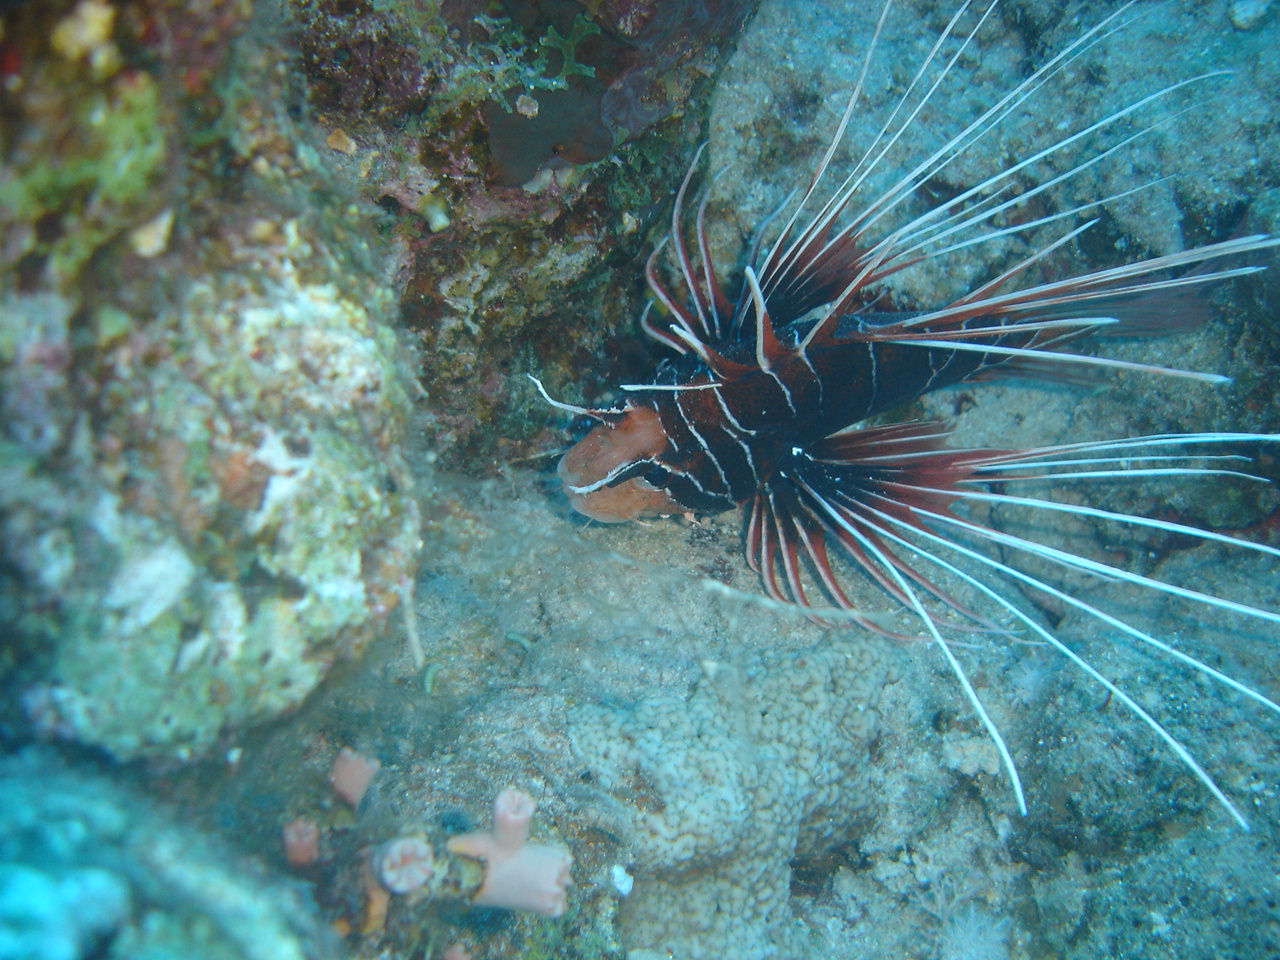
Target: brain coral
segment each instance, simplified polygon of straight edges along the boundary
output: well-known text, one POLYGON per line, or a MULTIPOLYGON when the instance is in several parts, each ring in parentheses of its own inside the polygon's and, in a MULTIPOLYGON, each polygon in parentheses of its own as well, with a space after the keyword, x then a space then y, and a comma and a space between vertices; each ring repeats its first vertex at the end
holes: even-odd
POLYGON ((580 706, 570 710, 569 733, 574 749, 599 786, 625 814, 630 831, 625 850, 637 882, 621 913, 621 930, 628 945, 690 958, 722 956, 731 943, 736 956, 749 960, 790 956, 795 932, 789 907, 792 860, 816 855, 843 838, 848 826, 871 802, 859 778, 875 727, 874 705, 886 678, 887 662, 876 646, 850 642, 796 655, 747 681, 734 669, 712 666, 690 697, 655 695, 625 709, 601 705, 580 706))

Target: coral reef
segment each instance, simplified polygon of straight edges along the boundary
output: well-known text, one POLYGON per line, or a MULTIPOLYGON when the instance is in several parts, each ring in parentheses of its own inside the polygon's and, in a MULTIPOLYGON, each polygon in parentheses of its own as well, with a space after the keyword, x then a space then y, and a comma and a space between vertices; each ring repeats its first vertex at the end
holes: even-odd
POLYGON ((699 3, 644 0, 585 6, 553 0, 510 0, 496 17, 492 5, 474 0, 424 4, 379 0, 356 4, 295 4, 302 25, 301 44, 317 103, 328 112, 373 120, 381 127, 411 122, 423 131, 448 135, 448 122, 478 110, 486 127, 489 174, 507 187, 529 183, 543 167, 599 161, 623 143, 637 139, 656 122, 684 108, 698 73, 707 71, 722 46, 733 39, 755 6, 754 0, 719 0, 699 3))
POLYGON ((188 827, 176 826, 154 811, 146 800, 100 776, 71 772, 50 754, 31 751, 0 760, 0 893, 0 953, 15 960, 73 960, 176 956, 260 960, 316 960, 337 955, 336 946, 309 899, 293 886, 263 877, 261 869, 188 827))
POLYGON ((6 236, 0 263, 30 282, 33 272, 46 270, 61 283, 70 280, 94 252, 124 229, 139 227, 160 211, 154 190, 164 171, 174 113, 151 73, 126 66, 115 39, 116 7, 104 0, 83 0, 52 25, 45 48, 31 34, 41 28, 29 10, 6 18, 6 45, 20 60, 19 82, 4 90, 10 135, 0 187, 0 220, 6 236))
POLYGON ((546 441, 547 412, 520 373, 539 366, 557 388, 589 370, 597 385, 612 375, 596 358, 617 355, 637 371, 653 361, 631 338, 643 295, 633 264, 646 251, 648 227, 660 217, 670 185, 698 133, 712 76, 753 2, 582 4, 553 0, 514 0, 498 7, 473 0, 446 3, 292 3, 312 110, 343 146, 341 159, 394 219, 390 230, 399 248, 404 320, 422 342, 423 378, 432 415, 423 425, 439 455, 463 469, 492 473, 496 462, 536 452, 546 441))
POLYGON ((690 958, 721 956, 730 943, 743 959, 795 956, 802 942, 789 909, 793 861, 818 859, 845 841, 848 825, 870 816, 872 800, 863 761, 875 734, 875 708, 888 666, 874 646, 835 642, 825 648, 779 660, 748 683, 728 666, 713 667, 688 699, 675 695, 649 696, 627 707, 586 705, 570 710, 568 734, 583 773, 602 794, 592 805, 617 811, 627 836, 620 853, 637 880, 620 916, 620 930, 628 946, 690 958))
MULTIPOLYGON (((0 316, 0 389, 3 393, 3 526, 6 556, 0 605, 13 638, 10 686, 38 731, 102 746, 120 757, 159 753, 185 757, 214 745, 220 735, 298 705, 338 658, 356 654, 395 605, 417 559, 417 516, 399 450, 410 394, 390 320, 395 302, 370 264, 370 219, 329 213, 319 172, 307 178, 305 133, 245 96, 252 87, 286 98, 276 53, 250 43, 222 51, 236 66, 222 81, 224 131, 211 146, 181 118, 196 106, 164 81, 176 64, 151 62, 152 27, 100 0, 70 6, 23 6, 5 15, 6 42, 19 45, 29 69, 3 92, 14 137, 2 163, 5 288, 0 316), (245 177, 234 184, 224 177, 225 149, 239 149, 245 177), (41 27, 49 28, 53 54, 42 48, 41 27)), ((200 31, 209 25, 199 18, 181 29, 200 31)))
MULTIPOLYGON (((1020 765, 1032 815, 1019 819, 993 749, 930 649, 841 626, 827 632, 761 596, 731 518, 583 528, 549 476, 504 461, 562 443, 519 371, 539 372, 557 396, 590 398, 653 367, 633 327, 644 253, 692 146, 739 4, 396 2, 62 0, 5 5, 0 13, 0 452, 2 744, 46 734, 149 763, 114 768, 140 782, 129 792, 37 752, 0 762, 0 932, 33 956, 145 955, 561 958, 1152 957, 1270 956, 1279 952, 1271 865, 1280 846, 1279 750, 1257 711, 1096 635, 1049 599, 1036 598, 1045 618, 1163 713, 1249 809, 1253 832, 1242 834, 1096 690, 1017 636, 977 632, 956 649, 1020 765), (486 869, 514 850, 538 852, 545 898, 480 897, 486 869), (307 903, 201 835, 199 822, 314 891, 335 949, 307 903), (329 778, 344 750, 378 772, 338 795, 329 778), (177 828, 147 811, 160 796, 193 823, 177 828)), ((1115 106, 1207 67, 1235 66, 1125 155, 1043 201, 1059 210, 1167 171, 1176 177, 1107 207, 1092 237, 1053 255, 1101 265, 1243 230, 1278 230, 1275 15, 1216 0, 1147 18, 1092 51, 1043 92, 1049 104, 1115 106)), ((860 69, 876 6, 765 2, 717 82, 709 120, 712 242, 729 261, 820 154, 860 69)), ((1043 443, 1121 431, 1275 427, 1280 269, 1220 294, 1233 312, 1174 346, 1185 364, 1237 376, 1218 392, 1120 380, 1093 394, 999 386, 932 398, 908 413, 947 417, 967 444, 1043 443)), ((1002 6, 911 133, 918 151, 1095 15, 1080 6, 1018 0, 1002 6)), ((1274 570, 1161 534, 1122 546, 1086 522, 1065 522, 1036 536, 1132 566, 1276 606, 1274 570)), ((1178 602, 1143 597, 1121 582, 1104 586, 1149 629, 1270 690, 1275 643, 1229 619, 1193 624, 1178 602)), ((914 0, 892 10, 843 163, 872 139, 952 8, 914 0)), ((1221 482, 1196 490, 1152 481, 1109 505, 1275 537, 1275 493, 1221 482)), ((902 304, 937 299, 1027 248, 1011 233, 988 260, 903 275, 889 296, 902 304)), ((1012 118, 990 150, 1015 157, 1061 122, 1052 108, 1012 118)), ((850 589, 855 605, 899 629, 912 622, 868 583, 850 589)), ((935 186, 941 196, 974 184, 981 167, 962 160, 935 186)), ((1159 360, 1168 344, 1120 344, 1116 355, 1159 360)))
MULTIPOLYGON (((1274 742, 1261 735, 1238 757, 1215 748, 1234 724, 1265 730, 1257 711, 1189 684, 1168 665, 1145 662, 1124 648, 1099 652, 1109 673, 1172 708, 1179 734, 1259 806, 1253 835, 1231 834, 1210 803, 1137 733, 1120 730, 1105 695, 1054 665, 1050 684, 1024 664, 1045 656, 1016 639, 976 636, 962 653, 1022 768, 1032 816, 1018 821, 992 749, 927 651, 837 632, 823 636, 733 592, 756 589, 738 557, 738 529, 726 521, 584 530, 572 535, 513 475, 483 486, 439 477, 433 488, 457 491, 424 511, 443 560, 418 584, 419 615, 439 625, 426 667, 433 698, 465 705, 466 722, 400 757, 389 814, 407 819, 414 810, 483 809, 478 781, 532 783, 580 863, 567 917, 607 920, 634 955, 821 956, 1106 955, 1117 941, 1143 956, 1213 955, 1213 940, 1259 954, 1275 948, 1268 905, 1236 898, 1230 935, 1219 921, 1207 932, 1197 902, 1225 906, 1213 883, 1235 890, 1270 882, 1250 850, 1276 847, 1277 794, 1258 777, 1276 764, 1274 742), (1112 875, 1144 878, 1127 908, 1112 875), (861 698, 873 716, 841 714, 861 698), (620 900, 619 869, 635 883, 620 900), (709 594, 701 575, 729 582, 709 594), (1172 883, 1186 900, 1165 904, 1172 883), (1205 872, 1188 879, 1188 856, 1205 872), (820 774, 830 763, 838 790, 820 774)), ((771 4, 762 9, 715 93, 710 168, 730 164, 711 201, 712 240, 731 256, 820 153, 858 73, 877 10, 771 4)), ((920 411, 954 420, 965 442, 1028 445, 1108 432, 1275 425, 1277 408, 1256 386, 1257 371, 1270 369, 1267 320, 1257 311, 1227 318, 1178 344, 1182 363, 1243 374, 1237 386, 1216 393, 1121 380, 1095 395, 1002 387, 931 399, 920 411)), ((1096 238, 1062 254, 1100 265, 1221 235, 1245 215, 1253 228, 1272 229, 1260 203, 1244 213, 1276 142, 1257 140, 1258 161, 1234 165, 1234 151, 1251 149, 1248 135, 1191 160, 1186 177, 1109 208, 1096 238)), ((930 114, 964 116, 1006 83, 1013 66, 1079 32, 1079 21, 1020 5, 991 27, 980 56, 961 59, 955 95, 930 104, 930 114)), ((1267 639, 1231 623, 1188 624, 1185 612, 1116 584, 1109 588, 1142 612, 1151 633, 1181 639, 1257 681, 1270 675, 1267 639)), ((1200 494, 1152 482, 1114 505, 1158 515, 1172 509, 1226 528, 1274 523, 1274 491, 1213 485, 1200 494)), ((868 121, 852 134, 869 139, 934 37, 913 20, 939 27, 951 12, 920 3, 891 17, 885 54, 869 78, 868 121)), ((1218 552, 1153 537, 1123 559, 1144 569, 1234 581, 1243 598, 1271 604, 1265 563, 1225 562, 1218 552)), ((1142 76, 1141 57, 1112 45, 1076 67, 1048 102, 1070 102, 1080 87, 1120 105, 1162 81, 1142 76)), ((1238 50, 1217 44, 1227 26, 1221 6, 1186 16, 1182 31, 1209 36, 1222 63, 1243 62, 1236 123, 1246 130, 1275 94, 1254 76, 1266 27, 1238 50)), ((1155 129, 1135 153, 1140 169, 1180 169, 1179 142, 1212 143, 1204 125, 1222 121, 1202 105, 1155 129)), ((954 275, 918 270, 892 292, 904 302, 934 300, 992 268, 976 256, 954 275)), ((1051 110, 1011 125, 991 150, 1014 157, 1058 120, 1051 110)), ((483 957, 520 955, 531 939, 504 930, 486 936, 445 927, 483 957)), ((1135 172, 1105 165, 1075 194, 1052 198, 1059 208, 1126 188, 1135 172)), ((1100 530, 1065 522, 1057 533, 1088 556, 1118 549, 1100 530)), ((1105 643, 1046 602, 1044 611, 1074 643, 1105 643)), ((1233 291, 1235 305, 1271 296, 1271 274, 1233 291)), ((1132 359, 1167 357, 1168 343, 1107 346, 1132 359)), ((939 190, 963 189, 978 173, 959 163, 939 190)), ((1140 20, 1141 50, 1165 49, 1160 29, 1140 20)), ((914 150, 936 144, 940 123, 916 127, 914 150)), ((1198 70, 1187 61, 1163 64, 1171 80, 1198 70)), ((883 610, 872 591, 854 602, 883 610)))
MULTIPOLYGON (((536 805, 532 797, 514 787, 499 792, 493 804, 493 825, 489 831, 473 831, 449 837, 439 845, 425 833, 401 835, 375 847, 370 860, 373 879, 389 893, 411 897, 414 904, 426 900, 463 902, 474 906, 526 911, 554 918, 565 913, 573 857, 564 846, 530 842, 531 825, 536 805)), ((370 890, 370 900, 378 898, 379 890, 370 890)))

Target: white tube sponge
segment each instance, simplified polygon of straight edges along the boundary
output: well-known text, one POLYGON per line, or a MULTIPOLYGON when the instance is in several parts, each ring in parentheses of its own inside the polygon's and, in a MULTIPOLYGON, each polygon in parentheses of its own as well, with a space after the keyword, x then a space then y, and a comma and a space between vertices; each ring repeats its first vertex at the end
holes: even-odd
POLYGON ((449 851, 483 860, 485 864, 484 883, 471 901, 475 904, 535 912, 554 917, 562 915, 566 907, 572 855, 562 847, 528 843, 529 830, 536 805, 531 795, 514 788, 507 788, 494 801, 494 820, 491 832, 474 832, 451 838, 448 842, 449 851))

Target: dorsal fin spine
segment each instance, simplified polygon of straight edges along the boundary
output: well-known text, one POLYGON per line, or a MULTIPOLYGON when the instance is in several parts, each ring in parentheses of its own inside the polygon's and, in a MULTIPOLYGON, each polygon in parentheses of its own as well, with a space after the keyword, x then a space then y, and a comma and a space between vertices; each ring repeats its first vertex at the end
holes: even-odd
POLYGON ((745 277, 750 288, 755 311, 756 323, 756 349, 757 361, 761 369, 771 371, 776 364, 791 355, 793 351, 786 347, 778 340, 766 308, 762 292, 754 270, 750 265, 745 270, 745 277))

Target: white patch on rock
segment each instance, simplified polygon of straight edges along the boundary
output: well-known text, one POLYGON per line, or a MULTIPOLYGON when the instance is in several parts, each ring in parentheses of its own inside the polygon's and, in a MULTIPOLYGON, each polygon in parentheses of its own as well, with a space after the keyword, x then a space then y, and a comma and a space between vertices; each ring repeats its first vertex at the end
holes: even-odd
POLYGON ((180 600, 191 583, 195 572, 194 567, 185 550, 174 540, 168 540, 162 544, 127 560, 117 573, 104 599, 106 608, 123 612, 121 631, 128 633, 145 628, 180 600))

